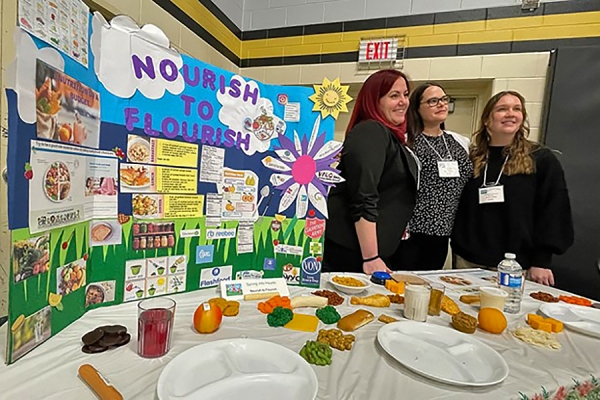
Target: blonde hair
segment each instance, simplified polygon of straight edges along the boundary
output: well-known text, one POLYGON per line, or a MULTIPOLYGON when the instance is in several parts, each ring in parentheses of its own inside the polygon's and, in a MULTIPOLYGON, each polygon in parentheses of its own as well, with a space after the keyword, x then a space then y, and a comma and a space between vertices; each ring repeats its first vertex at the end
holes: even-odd
POLYGON ((520 174, 531 174, 535 173, 535 164, 531 153, 541 146, 526 139, 530 131, 528 118, 525 106, 525 99, 520 93, 513 91, 503 91, 496 94, 488 100, 482 113, 479 129, 474 134, 472 145, 470 151, 470 157, 474 165, 474 177, 479 177, 483 172, 488 160, 489 146, 489 142, 491 138, 486 126, 490 119, 495 106, 499 102, 501 98, 507 95, 512 95, 520 100, 523 117, 523 121, 515 135, 511 144, 505 147, 503 151, 503 156, 509 156, 508 160, 502 173, 508 176, 520 174))

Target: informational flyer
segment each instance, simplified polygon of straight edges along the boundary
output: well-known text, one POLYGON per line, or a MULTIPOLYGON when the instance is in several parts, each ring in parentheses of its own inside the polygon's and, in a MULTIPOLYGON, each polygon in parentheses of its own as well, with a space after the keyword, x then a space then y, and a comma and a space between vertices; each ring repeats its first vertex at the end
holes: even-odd
POLYGON ((221 210, 223 198, 223 195, 216 193, 207 193, 206 198, 206 226, 219 226, 221 223, 221 210))
POLYGON ((88 67, 88 47, 89 9, 82 0, 18 0, 18 23, 21 28, 61 51, 84 66, 88 67))
POLYGON ((133 216, 137 218, 196 218, 203 216, 204 200, 204 195, 170 195, 136 194, 132 196, 132 204, 133 216))
POLYGON ((240 222, 238 226, 237 254, 241 254, 248 253, 252 253, 254 249, 254 241, 253 243, 254 235, 254 226, 253 222, 240 222))
POLYGON ((129 162, 145 164, 156 164, 172 166, 196 168, 198 163, 198 145, 184 142, 164 139, 151 138, 135 135, 128 135, 128 142, 127 157, 129 162))
POLYGON ((187 261, 187 255, 173 255, 175 256, 130 260, 125 263, 125 279, 124 296, 123 301, 130 301, 167 294, 171 294, 186 291, 186 285, 187 261))
POLYGON ((121 164, 120 169, 121 193, 190 193, 197 194, 197 169, 179 168, 152 166, 137 164, 121 164))
POLYGON ((221 148, 205 145, 202 148, 201 156, 200 175, 200 181, 205 182, 212 182, 216 183, 220 182, 225 160, 225 150, 221 148))
POLYGON ((222 194, 221 213, 222 220, 254 221, 258 218, 255 212, 257 204, 258 190, 258 176, 253 171, 240 171, 227 168, 223 168, 221 180, 218 186, 218 192, 222 194))
POLYGON ((36 63, 36 86, 35 97, 37 137, 52 140, 95 148, 99 148, 100 116, 100 97, 98 93, 82 83, 38 59, 36 63))
POLYGON ((117 158, 112 152, 82 148, 63 144, 39 141, 31 141, 29 193, 29 226, 31 234, 96 218, 117 218, 117 158))

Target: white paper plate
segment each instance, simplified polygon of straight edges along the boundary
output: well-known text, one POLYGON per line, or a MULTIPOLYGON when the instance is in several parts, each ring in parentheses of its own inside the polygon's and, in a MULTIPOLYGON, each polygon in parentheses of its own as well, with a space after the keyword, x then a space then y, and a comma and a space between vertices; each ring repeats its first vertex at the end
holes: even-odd
POLYGON ((540 311, 546 316, 560 321, 571 330, 595 337, 600 338, 600 310, 589 307, 565 304, 553 303, 545 303, 540 306, 540 311))
POLYGON ((371 282, 366 278, 353 274, 335 273, 330 276, 329 280, 330 284, 340 291, 347 294, 356 294, 368 289, 371 285, 371 282), (365 285, 363 286, 349 286, 340 284, 333 281, 333 278, 337 276, 344 277, 351 277, 360 281, 365 285))
POLYGON ((316 374, 309 364, 298 354, 284 347, 270 342, 251 339, 226 339, 206 343, 192 348, 175 357, 163 370, 158 380, 157 391, 159 399, 164 400, 202 399, 235 400, 243 399, 248 400, 312 400, 316 398, 318 387, 316 374))
POLYGON ((495 350, 471 336, 446 327, 412 321, 401 321, 386 325, 378 331, 378 341, 386 352, 407 368, 421 375, 437 381, 449 384, 463 386, 486 386, 500 383, 508 376, 509 370, 507 363, 495 350))

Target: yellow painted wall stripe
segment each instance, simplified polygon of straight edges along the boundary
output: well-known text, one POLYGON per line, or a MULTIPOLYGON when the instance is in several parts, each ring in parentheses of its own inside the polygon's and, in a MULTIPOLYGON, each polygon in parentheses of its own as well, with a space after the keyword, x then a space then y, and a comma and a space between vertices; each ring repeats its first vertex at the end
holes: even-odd
POLYGON ((283 56, 296 56, 320 54, 343 53, 358 50, 360 40, 364 38, 407 35, 406 47, 415 47, 438 46, 465 44, 479 44, 516 41, 595 37, 600 37, 600 11, 527 17, 508 18, 494 20, 458 22, 453 23, 344 32, 265 39, 247 40, 243 41, 237 38, 225 25, 197 0, 170 0, 178 7, 206 30, 240 59, 256 59, 283 56))
POLYGON ((234 54, 241 59, 242 41, 236 36, 215 16, 202 4, 196 0, 170 0, 175 5, 218 40, 234 54))

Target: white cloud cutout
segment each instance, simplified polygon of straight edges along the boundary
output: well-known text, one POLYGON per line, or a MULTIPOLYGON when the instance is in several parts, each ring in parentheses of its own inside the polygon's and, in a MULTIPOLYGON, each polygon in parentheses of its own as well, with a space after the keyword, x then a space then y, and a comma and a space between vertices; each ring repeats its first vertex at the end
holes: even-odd
POLYGON ((248 155, 252 155, 256 152, 262 153, 267 151, 270 147, 272 139, 276 139, 279 134, 284 134, 286 130, 286 125, 284 121, 273 114, 273 104, 269 99, 260 97, 260 89, 255 81, 247 81, 239 75, 234 75, 230 81, 237 80, 241 85, 235 87, 241 88, 236 93, 248 91, 257 93, 256 98, 258 99, 255 104, 250 100, 244 102, 243 95, 236 97, 232 96, 229 90, 225 90, 225 93, 217 92, 217 99, 222 106, 218 114, 220 122, 236 132, 250 135, 250 145, 248 151, 242 146, 243 151, 248 155))
POLYGON ((162 98, 166 90, 176 95, 181 93, 184 89, 185 85, 182 75, 178 71, 183 67, 183 61, 180 54, 169 47, 170 43, 166 35, 156 26, 148 24, 140 28, 133 19, 124 15, 114 17, 109 24, 99 13, 95 13, 92 22, 91 50, 94 55, 94 70, 99 80, 110 93, 122 98, 131 98, 137 89, 146 97, 152 99, 162 98), (145 62, 148 56, 152 57, 155 74, 154 80, 143 71, 140 79, 136 78, 132 60, 134 54, 145 62), (177 76, 171 81, 164 78, 160 71, 160 62, 166 62, 171 65, 175 65, 176 69, 166 68, 166 72, 177 76))
POLYGON ((16 29, 14 37, 16 50, 16 58, 7 69, 6 74, 6 87, 14 90, 17 94, 19 117, 25 122, 31 124, 36 123, 36 106, 35 93, 36 71, 36 59, 40 59, 60 71, 64 71, 64 60, 58 51, 53 48, 49 47, 38 49, 33 40, 29 35, 20 29, 16 29))

